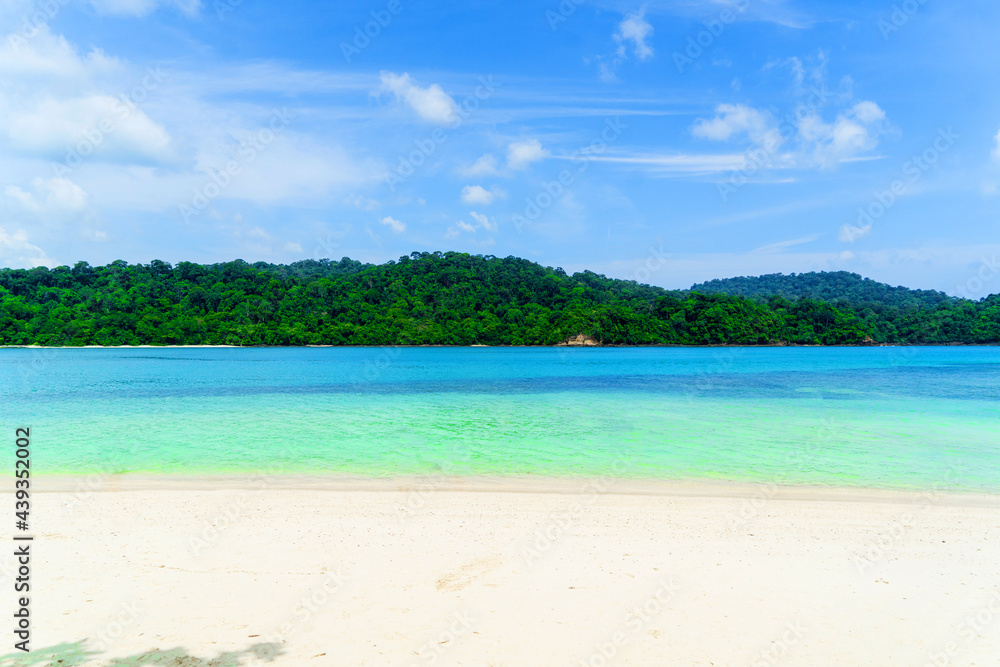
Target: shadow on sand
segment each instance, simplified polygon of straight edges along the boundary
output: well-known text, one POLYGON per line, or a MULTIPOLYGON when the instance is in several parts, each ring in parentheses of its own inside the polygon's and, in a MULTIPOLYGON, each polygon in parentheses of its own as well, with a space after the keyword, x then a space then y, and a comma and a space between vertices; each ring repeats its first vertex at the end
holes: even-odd
POLYGON ((283 652, 278 644, 270 643, 255 644, 243 650, 223 653, 214 658, 208 659, 193 656, 181 648, 165 650, 156 649, 131 656, 119 658, 98 658, 99 652, 85 649, 85 641, 72 643, 66 643, 26 653, 8 654, 0 657, 0 667, 74 667, 86 665, 104 665, 108 667, 136 667, 151 666, 176 667, 239 667, 245 664, 245 660, 261 662, 271 662, 283 652))

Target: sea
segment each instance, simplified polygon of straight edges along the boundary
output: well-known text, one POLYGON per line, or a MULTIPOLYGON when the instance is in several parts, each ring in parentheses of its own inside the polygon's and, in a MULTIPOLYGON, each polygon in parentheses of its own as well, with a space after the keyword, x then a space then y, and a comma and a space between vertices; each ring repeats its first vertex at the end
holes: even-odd
POLYGON ((197 348, 0 349, 0 442, 6 440, 4 464, 13 469, 15 428, 30 428, 32 476, 132 474, 173 475, 337 474, 376 478, 420 476, 613 477, 652 480, 706 480, 792 485, 1000 492, 1000 347, 536 348, 471 347, 197 348))

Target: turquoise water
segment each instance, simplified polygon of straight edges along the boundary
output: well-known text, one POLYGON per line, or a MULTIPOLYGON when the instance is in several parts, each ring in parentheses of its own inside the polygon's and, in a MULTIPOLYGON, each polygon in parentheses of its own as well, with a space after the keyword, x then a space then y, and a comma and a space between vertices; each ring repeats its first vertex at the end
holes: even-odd
MULTIPOLYGON (((120 472, 251 474, 264 471, 295 473, 331 472, 380 476, 423 474, 472 475, 605 475, 665 479, 703 479, 898 488, 938 488, 1000 492, 1000 348, 929 347, 921 348, 382 348, 0 349, 0 422, 12 445, 15 427, 31 426, 35 475, 120 472)), ((5 448, 5 465, 12 466, 12 448, 5 448)))

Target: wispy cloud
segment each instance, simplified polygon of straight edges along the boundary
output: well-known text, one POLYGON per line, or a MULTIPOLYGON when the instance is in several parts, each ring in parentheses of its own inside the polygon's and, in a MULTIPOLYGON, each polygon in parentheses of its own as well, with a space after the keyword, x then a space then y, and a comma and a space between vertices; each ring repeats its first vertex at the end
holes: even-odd
POLYGON ((114 15, 124 15, 138 17, 144 17, 151 13, 161 6, 173 7, 190 16, 197 15, 202 5, 201 0, 89 0, 92 7, 101 14, 114 15))
POLYGON ((441 125, 446 125, 453 122, 456 118, 457 104, 439 85, 435 84, 425 87, 421 87, 406 73, 399 75, 384 70, 381 74, 381 92, 391 92, 397 100, 409 106, 422 120, 441 125))
MULTIPOLYGON (((642 167, 652 172, 676 174, 698 174, 703 175, 727 172, 744 167, 746 157, 741 154, 687 154, 673 153, 669 154, 595 155, 586 157, 589 161, 621 164, 642 167)), ((578 159, 572 156, 554 156, 563 159, 578 159)))
POLYGON ((751 254, 771 254, 779 252, 789 248, 810 243, 822 237, 823 233, 815 233, 804 237, 777 242, 761 246, 752 250, 751 254))

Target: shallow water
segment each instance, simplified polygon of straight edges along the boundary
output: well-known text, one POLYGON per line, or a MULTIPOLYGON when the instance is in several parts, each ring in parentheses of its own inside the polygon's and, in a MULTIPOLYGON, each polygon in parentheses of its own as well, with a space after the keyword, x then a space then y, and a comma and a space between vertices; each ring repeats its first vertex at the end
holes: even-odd
MULTIPOLYGON (((295 473, 327 472, 383 476, 423 474, 472 475, 614 475, 662 479, 699 479, 896 488, 931 488, 1000 492, 1000 347, 912 347, 902 348, 270 348, 0 349, 0 420, 12 446, 16 427, 31 426, 34 475, 114 472, 251 474, 263 471, 295 473)), ((12 450, 7 448, 5 463, 12 467, 12 450)))

